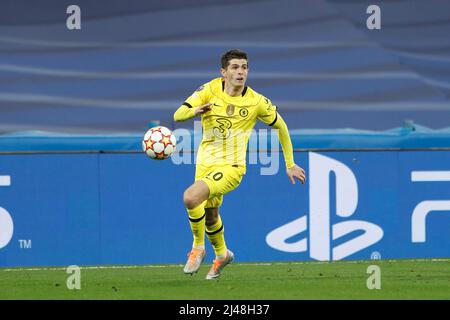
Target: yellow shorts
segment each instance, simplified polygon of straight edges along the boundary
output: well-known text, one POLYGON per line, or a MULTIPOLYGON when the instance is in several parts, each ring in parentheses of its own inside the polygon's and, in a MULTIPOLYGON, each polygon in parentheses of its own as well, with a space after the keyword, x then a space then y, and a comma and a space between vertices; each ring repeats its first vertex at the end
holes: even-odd
POLYGON ((233 190, 238 187, 245 173, 245 168, 241 166, 223 165, 225 166, 209 166, 197 165, 196 168, 195 181, 200 180, 204 181, 208 185, 210 192, 205 208, 219 208, 223 201, 223 195, 233 190))

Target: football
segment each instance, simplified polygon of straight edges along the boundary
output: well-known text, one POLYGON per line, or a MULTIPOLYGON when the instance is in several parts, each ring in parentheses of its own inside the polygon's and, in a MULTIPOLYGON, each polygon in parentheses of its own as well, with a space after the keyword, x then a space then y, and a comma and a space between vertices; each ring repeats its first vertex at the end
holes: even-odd
POLYGON ((158 126, 150 129, 146 132, 143 138, 142 145, 143 150, 147 156, 153 159, 158 160, 163 160, 169 158, 176 148, 176 138, 170 129, 162 126, 158 126))

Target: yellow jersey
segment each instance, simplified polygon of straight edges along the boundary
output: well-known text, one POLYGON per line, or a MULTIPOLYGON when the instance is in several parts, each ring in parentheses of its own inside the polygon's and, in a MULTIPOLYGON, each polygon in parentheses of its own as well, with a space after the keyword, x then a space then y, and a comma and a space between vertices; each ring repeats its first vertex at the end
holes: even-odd
POLYGON ((236 165, 245 167, 248 141, 257 120, 261 121, 280 130, 280 137, 287 168, 294 166, 291 141, 285 123, 270 100, 249 87, 245 87, 241 96, 229 96, 224 89, 224 79, 216 78, 198 88, 183 104, 174 114, 175 121, 182 121, 192 118, 195 114, 194 108, 211 102, 211 110, 201 115, 203 134, 202 140, 198 150, 196 163, 207 166, 236 165))

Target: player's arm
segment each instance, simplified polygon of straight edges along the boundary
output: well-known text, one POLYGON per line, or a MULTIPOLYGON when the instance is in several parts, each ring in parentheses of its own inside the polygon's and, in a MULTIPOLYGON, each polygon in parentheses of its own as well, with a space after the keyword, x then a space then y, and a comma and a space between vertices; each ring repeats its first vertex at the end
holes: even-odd
POLYGON ((278 112, 276 106, 273 106, 269 99, 263 98, 263 102, 259 106, 259 114, 258 118, 270 126, 277 130, 285 161, 286 168, 286 172, 292 184, 295 184, 295 178, 299 179, 303 183, 305 182, 306 178, 305 172, 302 168, 295 164, 293 154, 293 147, 288 128, 284 120, 278 112))
POLYGON ((295 164, 293 154, 293 149, 291 140, 287 125, 286 124, 280 114, 277 111, 276 118, 276 122, 272 126, 273 128, 278 129, 279 138, 282 148, 286 166, 286 172, 291 181, 292 184, 295 184, 295 178, 299 179, 303 183, 305 182, 306 178, 305 172, 302 168, 295 164))
POLYGON ((183 103, 183 105, 179 107, 175 113, 174 114, 174 120, 177 121, 185 121, 190 119, 196 116, 204 113, 212 109, 210 108, 211 103, 209 103, 196 107, 191 106, 186 103, 183 103))
POLYGON ((178 108, 174 114, 174 121, 185 121, 194 117, 202 114, 210 110, 211 110, 210 103, 208 102, 209 98, 207 93, 207 89, 203 88, 206 86, 201 86, 178 108))

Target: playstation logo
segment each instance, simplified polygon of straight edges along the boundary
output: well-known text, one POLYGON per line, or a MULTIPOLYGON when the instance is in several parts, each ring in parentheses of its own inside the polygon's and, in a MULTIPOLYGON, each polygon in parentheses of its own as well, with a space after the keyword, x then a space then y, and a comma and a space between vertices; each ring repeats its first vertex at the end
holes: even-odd
POLYGON ((318 261, 341 260, 376 243, 383 238, 383 230, 377 225, 363 220, 348 220, 331 225, 330 202, 330 174, 335 173, 336 215, 342 218, 349 218, 354 215, 358 202, 358 187, 356 178, 351 169, 337 160, 310 151, 309 156, 309 191, 310 213, 275 229, 266 236, 266 241, 269 246, 280 251, 296 253, 309 251, 310 257, 318 261), (365 231, 354 238, 336 246, 332 246, 332 242, 354 231, 365 231), (292 243, 286 240, 303 232, 309 229, 309 237, 292 243))

